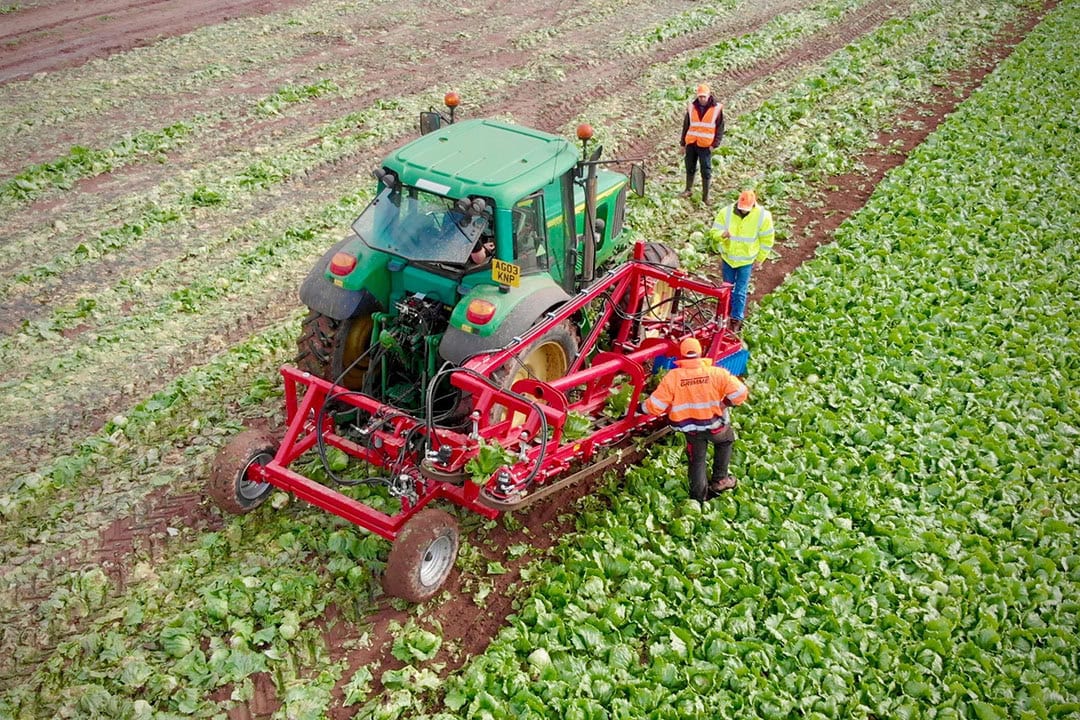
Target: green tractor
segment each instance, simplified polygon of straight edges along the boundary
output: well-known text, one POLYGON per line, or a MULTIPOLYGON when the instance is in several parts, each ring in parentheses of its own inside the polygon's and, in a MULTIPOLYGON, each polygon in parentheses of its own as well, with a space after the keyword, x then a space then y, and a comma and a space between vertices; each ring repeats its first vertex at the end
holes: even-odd
MULTIPOLYGON (((299 296, 309 309, 299 338, 297 364, 300 369, 408 412, 425 410, 424 389, 444 364, 459 366, 471 356, 501 348, 595 279, 598 268, 629 245, 623 223, 628 186, 642 194, 645 171, 634 164, 629 177, 605 168, 598 148, 585 158, 592 132, 587 125, 578 128, 582 157, 571 140, 497 120, 452 121, 456 96, 448 94, 449 120, 434 111, 420 114, 422 135, 389 155, 376 171, 376 195, 352 225, 352 233, 328 250, 304 280, 299 296)), ((581 327, 558 325, 524 351, 495 378, 507 387, 526 375, 545 382, 564 376, 576 356, 581 327)), ((676 267, 677 256, 662 244, 649 243, 646 259, 676 267)))

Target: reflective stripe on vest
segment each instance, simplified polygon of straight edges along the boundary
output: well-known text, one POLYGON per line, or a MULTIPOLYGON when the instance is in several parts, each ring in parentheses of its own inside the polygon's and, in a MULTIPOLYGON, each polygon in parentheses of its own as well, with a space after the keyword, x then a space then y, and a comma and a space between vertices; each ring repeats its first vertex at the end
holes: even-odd
POLYGON ((739 229, 745 232, 745 226, 753 226, 753 221, 749 219, 754 212, 758 213, 756 226, 752 235, 735 234, 732 230, 734 204, 726 209, 725 229, 730 233, 730 237, 726 242, 726 247, 722 257, 730 266, 737 267, 754 262, 759 253, 760 247, 758 238, 766 218, 765 210, 759 205, 755 205, 750 214, 745 218, 740 219, 739 229))
POLYGON ((697 106, 691 101, 688 110, 690 121, 689 128, 686 135, 687 146, 693 144, 705 148, 710 147, 715 139, 717 117, 719 112, 719 105, 715 104, 706 110, 704 116, 699 116, 697 106))

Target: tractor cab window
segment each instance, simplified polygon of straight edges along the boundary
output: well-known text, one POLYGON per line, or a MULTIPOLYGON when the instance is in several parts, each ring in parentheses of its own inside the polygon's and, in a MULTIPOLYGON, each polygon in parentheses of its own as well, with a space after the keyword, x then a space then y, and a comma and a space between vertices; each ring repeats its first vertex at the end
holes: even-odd
POLYGON ((547 238, 542 193, 537 193, 520 201, 513 207, 512 216, 515 263, 520 266, 523 273, 548 269, 547 238))
POLYGON ((395 255, 410 261, 461 264, 467 263, 474 248, 483 235, 490 233, 490 203, 482 201, 458 201, 413 187, 383 188, 353 224, 352 228, 368 247, 395 255))

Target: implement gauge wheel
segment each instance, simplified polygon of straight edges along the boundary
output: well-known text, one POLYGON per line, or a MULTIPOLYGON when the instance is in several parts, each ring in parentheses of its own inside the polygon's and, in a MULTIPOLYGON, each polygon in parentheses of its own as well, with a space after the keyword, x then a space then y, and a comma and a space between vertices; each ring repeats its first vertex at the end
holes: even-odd
POLYGON ((421 511, 408 521, 392 545, 382 582, 385 593, 416 603, 426 601, 436 594, 449 576, 457 557, 460 533, 457 521, 449 514, 443 511, 429 508, 421 511))
POLYGON ((274 458, 278 444, 270 434, 263 430, 248 429, 238 434, 219 451, 213 462, 207 490, 210 496, 223 511, 233 514, 243 514, 251 511, 263 503, 274 489, 273 484, 248 480, 248 470, 254 466, 266 464, 274 458))

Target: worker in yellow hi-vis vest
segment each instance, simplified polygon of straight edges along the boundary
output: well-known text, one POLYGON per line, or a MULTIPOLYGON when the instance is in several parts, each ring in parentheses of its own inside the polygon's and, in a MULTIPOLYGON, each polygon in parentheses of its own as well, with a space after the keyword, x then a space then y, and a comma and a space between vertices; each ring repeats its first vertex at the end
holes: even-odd
POLYGON ((686 187, 679 197, 689 197, 692 191, 696 168, 700 166, 702 181, 702 202, 709 205, 709 188, 711 176, 711 151, 718 146, 724 134, 724 124, 723 105, 718 103, 712 95, 708 84, 702 83, 696 88, 696 96, 688 105, 684 120, 680 143, 684 150, 686 177, 686 187))
POLYGON ((743 323, 751 273, 755 264, 760 265, 772 254, 774 238, 773 220, 770 212, 758 204, 756 194, 753 190, 744 190, 739 196, 737 201, 720 210, 709 233, 711 240, 719 246, 721 252, 723 281, 733 283, 730 311, 730 329, 736 333, 740 333, 743 323))

